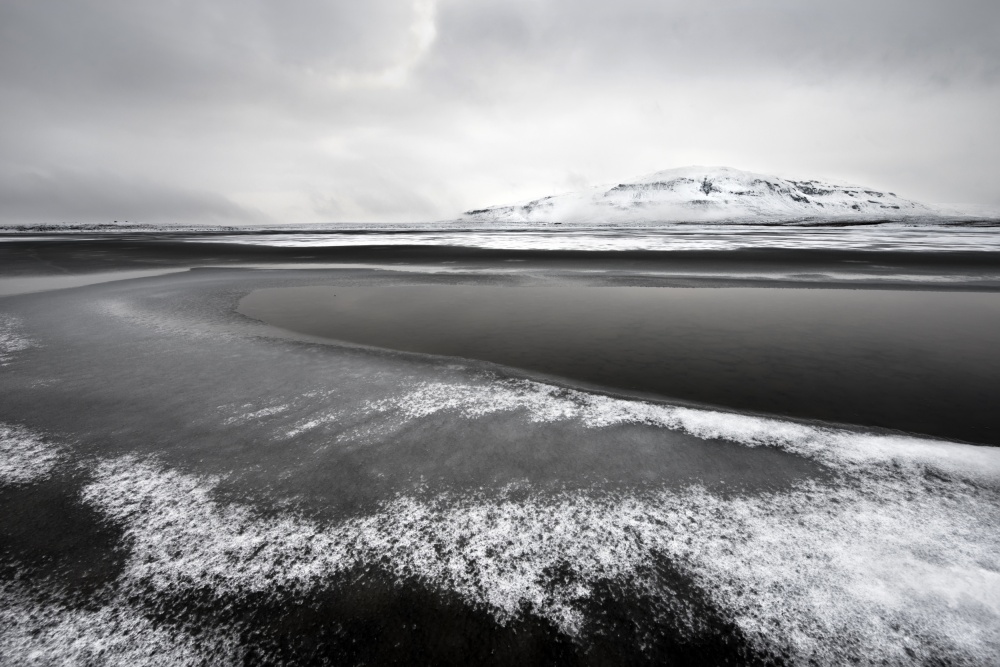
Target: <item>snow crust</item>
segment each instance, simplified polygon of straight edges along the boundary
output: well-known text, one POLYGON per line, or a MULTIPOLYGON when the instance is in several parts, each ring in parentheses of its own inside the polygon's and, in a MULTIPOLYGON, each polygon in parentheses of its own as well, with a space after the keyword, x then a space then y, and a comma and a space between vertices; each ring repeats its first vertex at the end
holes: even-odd
MULTIPOLYGON (((664 566, 693 580, 722 619, 735 624, 758 650, 787 657, 789 664, 991 664, 1000 649, 1000 450, 608 396, 535 382, 484 375, 472 382, 416 382, 396 395, 355 406, 352 413, 315 414, 313 421, 374 417, 401 425, 434 418, 474 420, 500 413, 519 414, 532 423, 570 422, 606 431, 612 448, 617 425, 639 424, 752 447, 774 447, 818 462, 830 469, 830 479, 803 481, 784 491, 722 494, 695 485, 659 490, 609 490, 598 487, 559 493, 479 493, 389 498, 372 512, 327 523, 285 509, 264 514, 251 503, 222 502, 215 493, 222 479, 169 468, 151 457, 124 456, 88 462, 91 472, 80 499, 125 531, 126 566, 106 598, 82 608, 14 583, 0 584, 0 661, 27 664, 239 664, 244 657, 225 627, 200 633, 196 641, 183 627, 151 620, 157 597, 206 593, 233 600, 252 594, 292 599, 335 584, 339 577, 373 567, 457 596, 504 624, 528 614, 542 617, 576 641, 586 645, 597 588, 606 582, 664 601, 675 595, 660 575, 664 566)), ((24 427, 0 424, 0 484, 21 484, 45 478, 65 451, 24 427)), ((287 405, 242 405, 223 406, 239 423, 268 419, 284 412, 287 405)), ((682 622, 681 634, 700 632, 696 612, 682 622)))
POLYGON ((19 426, 0 423, 0 484, 26 484, 46 478, 61 458, 59 449, 45 440, 41 435, 19 426))
POLYGON ((642 579, 647 566, 661 555, 670 558, 704 587, 715 603, 763 649, 791 652, 796 662, 811 659, 827 665, 854 658, 864 663, 909 662, 907 648, 930 659, 938 651, 979 663, 1000 648, 1000 577, 997 573, 996 496, 965 493, 961 503, 946 503, 926 491, 914 500, 909 485, 873 482, 839 488, 805 485, 791 493, 724 500, 696 488, 683 493, 642 496, 581 494, 523 500, 442 499, 435 504, 400 498, 370 517, 327 527, 292 517, 275 520, 254 519, 247 507, 218 505, 209 500, 213 482, 169 472, 136 461, 119 461, 102 468, 100 480, 88 492, 88 499, 127 525, 134 547, 128 575, 164 590, 210 587, 227 593, 313 586, 351 566, 388 560, 393 571, 460 594, 470 603, 486 607, 501 623, 529 609, 553 621, 564 632, 577 637, 586 629, 585 603, 597 581, 642 579), (568 566, 573 574, 568 584, 557 585, 547 573, 568 566))
POLYGON ((813 180, 793 180, 725 167, 699 167, 695 166, 661 171, 614 185, 599 186, 578 192, 550 196, 520 204, 490 207, 466 212, 463 217, 470 220, 497 222, 566 222, 719 221, 754 219, 776 222, 798 219, 836 217, 890 219, 943 214, 932 207, 872 188, 813 180))
POLYGON ((218 479, 167 469, 153 460, 125 457, 100 462, 82 498, 126 530, 131 551, 124 578, 139 590, 211 590, 229 595, 313 590, 354 568, 379 563, 400 578, 411 578, 459 595, 504 623, 527 612, 542 616, 579 641, 587 641, 587 607, 599 582, 612 581, 661 596, 671 593, 658 587, 655 564, 665 559, 694 580, 725 617, 739 626, 759 649, 788 655, 792 664, 905 664, 942 659, 952 664, 987 664, 1000 650, 1000 450, 909 438, 868 434, 772 419, 625 400, 524 381, 498 381, 484 386, 425 382, 398 396, 362 407, 373 414, 394 414, 403 422, 443 413, 470 420, 500 411, 521 411, 533 421, 574 420, 592 429, 634 422, 752 446, 779 447, 830 466, 834 482, 806 481, 785 492, 722 496, 699 487, 651 492, 611 492, 598 489, 526 497, 473 495, 391 499, 371 514, 327 525, 293 513, 263 516, 249 505, 217 502, 213 495, 218 479))
MULTIPOLYGON (((210 639, 203 635, 197 643, 183 632, 171 632, 156 626, 121 598, 96 609, 72 609, 53 601, 40 601, 28 591, 8 583, 0 588, 0 625, 5 630, 0 636, 0 663, 12 665, 104 665, 110 667, 132 667, 139 665, 155 667, 193 666, 206 664, 206 649, 210 639)), ((236 659, 230 659, 227 664, 236 664, 236 659)))
POLYGON ((645 424, 686 433, 707 440, 721 439, 751 447, 772 446, 839 468, 866 471, 874 464, 889 464, 914 470, 929 468, 949 476, 957 476, 980 483, 1000 485, 1000 449, 931 440, 901 435, 880 435, 741 414, 683 407, 645 401, 624 399, 525 380, 496 380, 485 386, 442 382, 419 383, 397 397, 366 403, 366 410, 399 414, 404 421, 448 411, 472 419, 495 413, 521 411, 532 422, 578 421, 590 428, 601 428, 622 424, 645 424))

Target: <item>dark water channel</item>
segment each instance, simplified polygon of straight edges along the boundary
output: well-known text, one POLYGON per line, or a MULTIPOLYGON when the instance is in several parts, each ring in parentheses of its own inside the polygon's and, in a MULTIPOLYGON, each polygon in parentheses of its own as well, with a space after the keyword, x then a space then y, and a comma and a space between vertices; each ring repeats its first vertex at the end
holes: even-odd
POLYGON ((1000 294, 912 291, 727 288, 410 286, 398 287, 316 287, 258 289, 241 300, 240 313, 291 331, 338 340, 405 351, 477 359, 625 390, 746 410, 886 428, 977 443, 1000 445, 1000 294))

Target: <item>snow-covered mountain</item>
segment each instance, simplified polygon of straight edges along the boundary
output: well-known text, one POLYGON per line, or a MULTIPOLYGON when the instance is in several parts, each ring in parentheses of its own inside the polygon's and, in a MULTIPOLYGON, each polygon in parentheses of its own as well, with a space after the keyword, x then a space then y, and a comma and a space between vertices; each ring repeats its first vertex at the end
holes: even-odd
POLYGON ((578 192, 550 196, 524 203, 466 211, 463 219, 487 222, 625 222, 757 220, 769 222, 836 217, 879 220, 934 216, 941 215, 935 208, 871 188, 810 180, 797 181, 725 167, 687 167, 658 172, 620 184, 594 187, 578 192))

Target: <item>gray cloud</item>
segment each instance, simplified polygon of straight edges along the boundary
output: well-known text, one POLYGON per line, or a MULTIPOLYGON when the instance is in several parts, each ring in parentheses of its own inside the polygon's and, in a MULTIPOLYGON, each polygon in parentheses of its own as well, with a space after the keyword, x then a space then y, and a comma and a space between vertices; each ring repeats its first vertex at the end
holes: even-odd
POLYGON ((251 223, 264 221, 259 213, 240 207, 217 193, 192 191, 129 178, 114 173, 57 171, 50 173, 30 172, 5 175, 0 182, 0 218, 8 223, 21 224, 63 222, 82 223, 109 223, 115 221, 148 223, 223 224, 251 223))
POLYGON ((461 210, 690 163, 717 163, 790 175, 843 178, 887 187, 917 199, 1000 203, 993 157, 1000 151, 1000 133, 991 117, 1000 104, 1000 5, 993 1, 861 0, 825 3, 790 0, 718 0, 700 3, 642 0, 373 0, 369 2, 244 0, 137 2, 126 0, 12 0, 0 4, 0 174, 3 197, 0 216, 66 219, 86 214, 114 220, 124 189, 149 197, 141 213, 151 219, 240 217, 281 221, 446 219, 461 210))
POLYGON ((447 68, 457 62, 474 63, 473 69, 514 61, 539 67, 556 66, 574 76, 590 78, 597 73, 634 80, 637 74, 675 79, 760 76, 811 81, 841 77, 904 77, 920 82, 981 80, 995 83, 1000 75, 1000 45, 997 24, 1000 13, 995 2, 978 0, 950 3, 931 0, 915 0, 910 2, 846 0, 835 3, 804 2, 793 0, 715 0, 711 2, 665 2, 633 0, 611 3, 592 0, 549 0, 545 2, 446 2, 439 16, 442 33, 455 36, 442 42, 441 56, 447 68))

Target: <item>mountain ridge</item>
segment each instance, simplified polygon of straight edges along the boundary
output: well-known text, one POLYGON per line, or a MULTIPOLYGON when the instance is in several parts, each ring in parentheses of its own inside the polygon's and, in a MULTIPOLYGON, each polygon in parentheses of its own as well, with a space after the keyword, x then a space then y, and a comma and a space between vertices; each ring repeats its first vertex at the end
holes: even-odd
POLYGON ((595 186, 581 191, 544 197, 519 204, 495 206, 466 211, 463 219, 485 222, 721 222, 751 219, 780 222, 806 218, 897 219, 942 215, 935 207, 900 197, 894 193, 863 186, 824 180, 795 180, 726 167, 693 166, 659 171, 614 185, 595 186))

